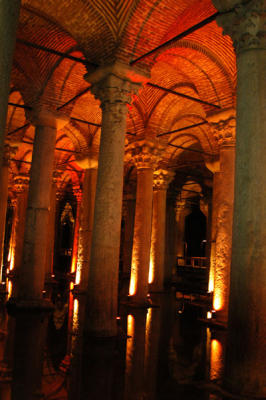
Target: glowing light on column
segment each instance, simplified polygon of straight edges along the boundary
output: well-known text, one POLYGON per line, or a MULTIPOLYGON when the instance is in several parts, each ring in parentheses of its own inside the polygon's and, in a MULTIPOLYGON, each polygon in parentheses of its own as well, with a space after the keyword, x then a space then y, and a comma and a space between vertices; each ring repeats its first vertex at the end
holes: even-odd
POLYGON ((8 289, 7 287, 8 297, 7 295, 8 299, 10 298, 12 293, 13 285, 11 280, 8 280, 8 289))
POLYGON ((223 306, 223 303, 222 298, 218 290, 216 292, 216 289, 214 293, 213 306, 214 310, 217 311, 221 310, 223 306))
POLYGON ((75 283, 76 285, 80 284, 81 278, 81 266, 79 261, 77 264, 75 279, 75 283))
POLYGON ((130 296, 134 295, 136 293, 137 281, 137 273, 135 264, 134 259, 132 260, 131 273, 130 281, 129 294, 130 296))
POLYGON ((148 283, 151 284, 154 280, 154 263, 153 256, 151 253, 150 258, 149 270, 148 283))
POLYGON ((214 272, 212 268, 210 270, 209 279, 208 288, 208 292, 213 292, 214 288, 214 275, 213 271, 214 272))

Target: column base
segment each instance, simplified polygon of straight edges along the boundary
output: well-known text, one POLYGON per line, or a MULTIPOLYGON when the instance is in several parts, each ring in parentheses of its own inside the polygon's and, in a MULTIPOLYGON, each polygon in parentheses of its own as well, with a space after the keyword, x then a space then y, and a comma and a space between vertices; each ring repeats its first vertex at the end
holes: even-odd
POLYGON ((74 285, 74 288, 72 289, 72 293, 74 297, 81 296, 82 296, 86 295, 87 291, 83 288, 78 285, 74 285))
POLYGON ((18 312, 50 312, 54 307, 53 303, 50 300, 46 299, 23 299, 11 297, 7 302, 6 304, 7 310, 9 314, 14 314, 18 312))

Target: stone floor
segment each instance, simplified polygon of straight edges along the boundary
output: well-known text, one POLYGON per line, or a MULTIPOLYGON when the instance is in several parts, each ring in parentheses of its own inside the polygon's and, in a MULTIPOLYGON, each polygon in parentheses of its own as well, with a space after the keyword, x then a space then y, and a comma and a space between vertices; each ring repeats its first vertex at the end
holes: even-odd
POLYGON ((114 339, 82 340, 83 314, 84 306, 80 300, 69 301, 73 312, 72 321, 68 322, 68 306, 59 302, 54 312, 48 316, 39 314, 31 315, 26 314, 13 317, 7 315, 2 304, 0 323, 0 358, 1 362, 0 379, 0 400, 30 400, 35 399, 64 400, 85 400, 89 399, 120 400, 223 400, 232 398, 219 388, 222 381, 225 340, 225 331, 220 329, 211 329, 198 319, 205 317, 201 308, 188 303, 184 304, 172 294, 153 296, 152 302, 155 306, 148 309, 131 309, 121 304, 118 319, 118 337, 114 339))

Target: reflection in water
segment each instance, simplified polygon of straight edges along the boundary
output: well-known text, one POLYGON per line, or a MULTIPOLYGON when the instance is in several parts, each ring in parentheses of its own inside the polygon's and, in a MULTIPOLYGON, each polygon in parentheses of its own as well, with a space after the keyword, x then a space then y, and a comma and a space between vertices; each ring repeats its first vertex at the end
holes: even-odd
POLYGON ((71 325, 64 320, 59 330, 51 326, 54 315, 24 313, 13 317, 7 317, 4 311, 0 312, 0 400, 30 400, 43 398, 49 400, 167 400, 175 399, 184 400, 222 400, 221 396, 215 392, 210 392, 209 381, 218 382, 222 381, 223 367, 224 331, 215 332, 198 321, 201 311, 187 304, 180 315, 174 295, 152 295, 152 301, 157 307, 146 309, 128 309, 121 307, 120 312, 121 319, 117 319, 119 335, 112 339, 93 339, 85 337, 83 330, 85 318, 85 296, 80 295, 74 299, 71 325), (64 372, 60 366, 67 353, 71 361, 70 370, 64 372), (64 351, 60 350, 60 356, 55 363, 55 344, 64 343, 64 351), (66 347, 67 332, 62 330, 62 326, 68 327, 70 336, 66 347), (12 391, 7 378, 11 379, 12 375, 12 391))

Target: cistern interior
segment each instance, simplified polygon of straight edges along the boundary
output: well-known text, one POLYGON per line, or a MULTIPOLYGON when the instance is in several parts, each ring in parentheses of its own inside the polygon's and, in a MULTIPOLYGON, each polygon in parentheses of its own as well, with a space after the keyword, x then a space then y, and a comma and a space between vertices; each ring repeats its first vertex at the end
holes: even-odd
POLYGON ((266 399, 266 181, 265 177, 266 155, 265 71, 266 67, 266 0, 45 0, 0 0, 0 341, 0 400, 231 400, 266 399))

